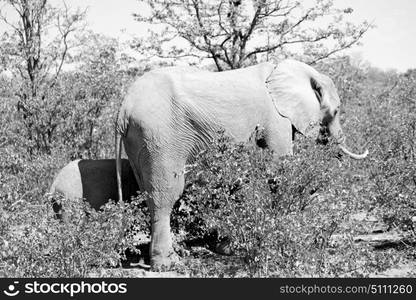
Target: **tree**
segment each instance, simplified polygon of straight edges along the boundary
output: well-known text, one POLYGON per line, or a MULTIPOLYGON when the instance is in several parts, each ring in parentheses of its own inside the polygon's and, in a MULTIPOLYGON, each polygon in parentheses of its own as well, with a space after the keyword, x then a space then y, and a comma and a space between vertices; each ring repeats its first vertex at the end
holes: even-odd
POLYGON ((86 32, 82 37, 83 45, 74 57, 77 68, 70 72, 65 72, 61 85, 64 91, 57 96, 61 99, 62 103, 67 102, 66 107, 73 110, 66 116, 64 124, 60 126, 59 132, 62 136, 62 144, 68 146, 71 158, 94 158, 112 155, 113 149, 114 119, 116 118, 117 108, 121 101, 124 91, 136 74, 128 68, 133 59, 123 52, 118 40, 90 32, 86 32))
POLYGON ((300 2, 293 0, 255 0, 251 1, 235 0, 177 0, 173 1, 157 0, 145 0, 150 12, 134 13, 135 20, 155 25, 149 38, 135 41, 131 46, 145 55, 150 55, 165 58, 172 58, 195 57, 199 59, 209 58, 213 60, 218 70, 239 68, 245 65, 249 65, 261 60, 269 60, 271 55, 296 56, 299 51, 307 62, 314 63, 332 55, 357 43, 363 35, 371 26, 366 22, 356 25, 345 21, 344 17, 352 12, 352 8, 340 9, 335 9, 331 0, 318 0, 308 8, 303 8, 300 2))
POLYGON ((15 91, 17 99, 17 109, 21 117, 25 128, 29 146, 29 152, 36 150, 49 151, 53 133, 56 127, 51 123, 54 116, 53 111, 56 107, 56 102, 50 97, 51 91, 57 83, 64 64, 68 58, 70 49, 77 45, 71 37, 77 32, 83 29, 84 23, 85 11, 76 10, 72 13, 65 3, 63 8, 52 7, 47 0, 3 0, 6 4, 0 12, 0 20, 9 25, 10 31, 3 34, 1 41, 0 53, 6 69, 10 70, 18 86, 15 91), (7 16, 5 11, 12 12, 12 16, 7 16))

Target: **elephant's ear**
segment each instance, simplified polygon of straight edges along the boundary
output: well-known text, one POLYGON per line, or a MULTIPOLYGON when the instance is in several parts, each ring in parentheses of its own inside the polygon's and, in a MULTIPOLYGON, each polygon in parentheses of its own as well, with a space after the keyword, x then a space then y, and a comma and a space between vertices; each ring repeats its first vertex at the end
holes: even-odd
POLYGON ((320 102, 322 98, 322 89, 318 82, 319 73, 309 66, 300 62, 291 60, 287 60, 280 63, 271 74, 268 78, 266 83, 273 102, 277 110, 282 116, 286 117, 290 120, 297 130, 304 134, 309 125, 318 122, 320 111, 320 102))

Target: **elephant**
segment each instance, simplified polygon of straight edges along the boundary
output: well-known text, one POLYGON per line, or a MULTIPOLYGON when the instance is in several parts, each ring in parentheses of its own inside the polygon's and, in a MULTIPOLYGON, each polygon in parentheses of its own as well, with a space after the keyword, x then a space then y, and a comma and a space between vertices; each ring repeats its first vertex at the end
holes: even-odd
MULTIPOLYGON (((111 199, 118 201, 118 197, 116 176, 116 159, 101 159, 97 160, 85 159, 72 161, 66 165, 57 173, 49 191, 52 194, 58 192, 64 195, 68 200, 84 198, 93 208, 97 210, 111 199)), ((122 171, 123 201, 129 201, 134 196, 136 196, 139 189, 128 159, 121 159, 122 171)), ((53 200, 53 208, 55 213, 58 218, 62 219, 62 206, 53 200)))
POLYGON ((120 153, 123 144, 140 189, 147 192, 150 196, 148 203, 151 215, 151 237, 150 254, 152 267, 156 269, 169 266, 178 259, 173 250, 170 228, 170 216, 173 205, 183 192, 187 164, 191 164, 196 154, 207 148, 220 130, 237 142, 248 141, 255 128, 264 128, 264 145, 272 150, 275 160, 284 155, 293 155, 293 130, 324 143, 332 136, 343 152, 355 159, 363 159, 368 155, 368 149, 362 154, 356 154, 348 150, 340 122, 340 100, 333 82, 330 78, 304 63, 299 61, 288 59, 276 65, 266 62, 245 68, 220 72, 212 72, 190 67, 169 67, 147 72, 132 84, 121 104, 116 122, 115 144, 117 176, 119 197, 122 197, 120 153))

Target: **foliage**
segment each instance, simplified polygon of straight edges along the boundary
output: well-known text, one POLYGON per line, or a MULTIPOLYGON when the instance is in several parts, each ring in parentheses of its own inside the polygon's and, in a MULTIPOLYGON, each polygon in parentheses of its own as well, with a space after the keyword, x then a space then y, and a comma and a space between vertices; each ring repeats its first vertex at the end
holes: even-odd
POLYGON ((191 237, 212 236, 212 229, 217 230, 219 242, 224 237, 232 239, 232 245, 237 255, 244 259, 240 264, 234 261, 230 266, 216 262, 204 266, 192 260, 189 267, 194 276, 366 276, 399 264, 402 260, 415 258, 416 173, 415 154, 415 72, 410 70, 404 74, 385 72, 352 64, 348 57, 317 66, 333 78, 339 89, 343 102, 342 117, 349 144, 370 148, 370 156, 364 161, 354 161, 339 156, 333 145, 327 150, 298 138, 294 143, 298 148, 293 157, 284 158, 273 165, 269 152, 255 150, 249 145, 233 145, 227 140, 221 139, 210 152, 202 153, 192 174, 184 196, 178 205, 176 219, 191 237), (384 223, 386 231, 403 233, 407 237, 398 249, 394 247, 378 252, 354 241, 354 235, 372 233, 367 219, 357 222, 355 215, 361 212, 384 223))
POLYGON ((367 22, 356 25, 345 21, 345 17, 353 12, 352 8, 334 9, 332 1, 318 0, 305 9, 299 1, 230 1, 218 0, 176 1, 145 1, 149 8, 135 15, 137 21, 155 25, 148 40, 136 40, 132 45, 144 55, 178 59, 184 57, 208 58, 213 60, 218 71, 238 68, 275 57, 288 56, 292 57, 299 53, 300 48, 305 61, 315 62, 332 55, 357 43, 370 26, 367 22))
MULTIPOLYGON (((319 61, 316 67, 335 81, 342 101, 341 120, 350 146, 370 149, 367 160, 353 161, 340 155, 334 145, 318 146, 300 136, 295 139, 295 155, 273 162, 270 151, 257 149, 253 144, 235 145, 223 137, 197 158, 196 165, 188 177, 184 194, 175 207, 172 223, 175 233, 188 240, 210 238, 209 242, 230 242, 235 255, 224 258, 226 265, 193 256, 184 268, 194 276, 368 276, 415 256, 416 176, 415 148, 416 134, 416 73, 413 69, 403 74, 378 70, 347 57, 319 61), (372 233, 367 221, 356 221, 354 215, 362 212, 383 222, 384 230, 398 232, 408 237, 399 248, 379 250, 354 242, 354 235, 372 233)), ((132 79, 149 67, 131 68, 132 59, 123 52, 118 41, 82 30, 84 12, 50 7, 46 1, 5 1, 22 13, 19 23, 12 23, 4 15, 1 19, 16 27, 0 38, 1 68, 10 71, 0 78, 0 276, 57 276, 74 277, 87 276, 93 269, 119 265, 126 247, 132 246, 131 229, 148 231, 148 217, 139 205, 144 195, 131 205, 110 203, 97 213, 80 201, 63 201, 69 220, 65 224, 54 219, 47 193, 54 174, 71 159, 113 157, 113 126, 117 107, 132 79), (29 38, 22 40, 20 34, 26 30, 29 38)), ((176 57, 191 55, 217 60, 217 70, 235 68, 269 58, 293 54, 291 46, 294 38, 302 42, 304 57, 315 61, 357 42, 369 25, 346 25, 340 18, 352 12, 334 10, 330 1, 320 1, 310 10, 304 10, 295 2, 287 1, 288 6, 276 6, 284 2, 253 1, 253 10, 248 2, 230 1, 208 1, 174 2, 148 1, 153 10, 150 16, 137 16, 138 20, 172 23, 168 30, 152 36, 152 44, 138 44, 145 54, 176 57), (192 44, 190 48, 168 47, 172 31, 192 44), (335 17, 324 30, 302 30, 314 20, 335 17), (334 48, 320 47, 327 38, 335 38, 334 48), (288 14, 272 25, 278 13, 288 14), (219 10, 208 10, 216 3, 222 3, 219 10)))
POLYGON ((400 75, 393 87, 389 87, 376 99, 378 103, 372 105, 378 105, 378 110, 386 112, 374 121, 379 123, 379 127, 368 133, 378 135, 375 147, 377 161, 370 167, 370 178, 375 187, 375 193, 371 196, 375 206, 381 209, 380 213, 390 227, 399 227, 405 230, 410 230, 415 234, 415 225, 411 220, 416 214, 416 102, 416 91, 414 87, 416 82, 415 72, 410 72, 400 75))
POLYGON ((113 156, 113 145, 114 123, 118 107, 129 84, 137 73, 129 74, 129 69, 125 67, 130 58, 124 56, 117 41, 113 39, 91 33, 87 33, 82 39, 86 41, 80 52, 75 58, 78 64, 77 70, 64 73, 55 94, 51 96, 55 104, 55 116, 54 121, 57 127, 54 144, 64 146, 72 150, 71 158, 88 158, 109 157, 113 156))
MULTIPOLYGON (((365 161, 354 161, 340 156, 334 145, 322 147, 297 135, 295 142, 295 155, 272 163, 271 152, 256 149, 253 145, 235 145, 223 137, 211 150, 200 154, 195 168, 189 175, 184 196, 178 202, 172 217, 175 233, 180 233, 186 240, 209 237, 218 242, 229 236, 235 253, 234 257, 226 257, 227 264, 192 257, 184 268, 194 276, 369 276, 414 255, 415 224, 411 219, 416 215, 415 156, 415 88, 416 79, 414 70, 399 74, 362 67, 345 58, 320 64, 318 68, 332 77, 338 87, 342 102, 341 117, 349 146, 369 147, 370 155, 365 161), (371 229, 363 222, 354 221, 354 213, 365 212, 383 222, 387 230, 396 230, 409 236, 401 248, 377 251, 352 240, 358 234, 371 233, 371 229)), ((14 85, 13 80, 2 78, 0 109, 1 116, 0 159, 1 246, 3 255, 0 262, 4 276, 83 276, 96 267, 119 264, 119 249, 124 248, 122 233, 133 221, 130 217, 137 213, 137 224, 147 225, 141 211, 133 210, 124 217, 125 209, 116 204, 101 213, 92 212, 80 202, 68 203, 70 215, 85 217, 73 219, 68 226, 54 221, 45 196, 54 174, 73 157, 111 157, 113 145, 112 119, 115 113, 114 108, 130 78, 125 70, 126 60, 121 60, 117 48, 111 50, 112 41, 99 38, 98 44, 91 37, 91 52, 85 52, 78 70, 64 72, 55 86, 60 104, 55 116, 59 121, 50 153, 30 154, 26 149, 27 138, 20 134, 22 126, 9 87, 14 85), (91 124, 93 124, 92 147, 85 147, 85 142, 89 140, 91 124), (74 265, 66 263, 71 255, 74 259, 74 265), (112 82, 118 76, 122 76, 122 82, 112 82), (29 249, 34 240, 36 247, 29 249), (76 236, 85 237, 79 241, 76 236)))
MULTIPOLYGON (((0 257, 0 265, 6 269, 1 272, 3 276, 82 276, 91 270, 92 265, 114 265, 119 259, 118 249, 125 246, 125 239, 119 238, 132 222, 133 208, 124 208, 114 205, 98 215, 80 203, 68 203, 70 214, 81 216, 89 214, 89 223, 78 219, 65 226, 53 220, 50 204, 44 196, 56 172, 71 159, 84 158, 111 157, 113 152, 113 127, 116 111, 126 86, 140 70, 130 70, 128 66, 129 58, 121 53, 118 42, 113 39, 83 31, 84 12, 78 10, 73 13, 65 6, 62 10, 52 6, 46 1, 6 1, 18 15, 18 21, 14 23, 2 13, 2 21, 7 23, 15 34, 5 33, 1 42, 2 66, 8 71, 1 77, 0 100, 0 201, 3 231, 0 236, 0 247, 6 246, 2 238, 12 248, 4 249, 9 255, 0 257), (85 239, 78 240, 77 235, 85 235, 85 239), (35 239, 36 247, 29 249, 35 239), (103 233, 94 238, 93 233, 103 233), (75 33, 82 34, 73 39, 75 33), (67 263, 74 258, 72 265, 67 263), (11 256, 11 249, 16 253, 11 256)), ((136 208, 136 221, 142 220, 136 208)))
POLYGON ((17 85, 14 92, 17 98, 16 108, 22 124, 21 132, 29 142, 27 148, 30 153, 40 150, 50 152, 51 142, 56 125, 53 121, 56 104, 53 100, 55 95, 53 89, 60 77, 63 66, 69 55, 69 51, 76 45, 73 35, 77 31, 82 30, 85 13, 79 10, 73 12, 66 6, 62 9, 50 5, 47 0, 24 1, 6 0, 7 6, 17 15, 17 21, 13 21, 12 17, 7 17, 0 11, 1 20, 9 26, 10 31, 4 33, 2 38, 1 56, 5 58, 6 69, 12 73, 17 85))
POLYGON ((202 153, 197 162, 198 167, 191 175, 190 182, 180 203, 176 217, 182 218, 183 224, 192 237, 200 237, 214 230, 218 232, 219 241, 225 237, 232 239, 232 247, 245 263, 241 264, 249 276, 327 276, 360 275, 370 271, 370 265, 347 259, 348 264, 338 259, 337 253, 342 249, 343 258, 369 255, 366 251, 360 250, 347 241, 351 238, 351 232, 342 228, 351 211, 356 208, 354 189, 347 188, 358 184, 352 175, 347 173, 346 165, 340 157, 336 147, 332 146, 328 154, 327 150, 301 138, 296 156, 286 157, 274 163, 272 153, 242 144, 234 145, 227 138, 220 138, 213 150, 202 153), (199 232, 195 232, 195 227, 199 227, 199 232), (354 272, 359 268, 362 273, 354 272))
POLYGON ((42 153, 50 154, 51 151, 59 151, 67 153, 67 159, 107 157, 112 156, 113 150, 113 126, 118 106, 128 85, 137 73, 130 73, 129 69, 125 69, 126 58, 120 56, 119 44, 113 40, 87 33, 88 42, 83 45, 90 51, 83 51, 81 55, 77 56, 78 66, 76 70, 62 72, 54 85, 45 92, 45 100, 37 102, 38 108, 35 115, 31 117, 31 129, 37 128, 47 135, 41 135, 29 137, 30 133, 26 127, 28 119, 22 116, 20 111, 16 110, 20 102, 19 97, 13 97, 13 92, 20 88, 15 79, 9 84, 8 97, 3 98, 2 109, 7 119, 0 121, 5 126, 4 137, 9 144, 13 144, 26 150, 30 156, 42 155, 42 153))
MULTIPOLYGON (((347 103, 343 108, 345 119, 345 129, 359 131, 361 135, 354 135, 353 143, 364 145, 370 149, 370 157, 363 162, 362 168, 355 168, 350 171, 358 170, 363 180, 363 193, 360 197, 364 209, 371 212, 379 218, 384 220, 389 230, 404 230, 415 239, 415 224, 412 220, 416 214, 416 167, 415 160, 416 92, 415 88, 416 78, 414 70, 410 70, 401 75, 391 71, 383 72, 374 68, 361 69, 350 64, 344 64, 344 72, 333 74, 335 80, 345 93, 345 78, 349 77, 351 73, 360 74, 349 83, 356 87, 349 88, 351 93, 345 94, 347 103)), ((411 241, 406 247, 414 257, 414 250, 411 241)))
MULTIPOLYGON (((1 235, 0 246, 0 259, 1 263, 0 276, 21 277, 87 277, 91 271, 97 268, 121 266, 121 259, 125 258, 124 252, 127 248, 136 251, 133 242, 134 231, 130 230, 134 224, 146 224, 146 218, 138 206, 145 197, 139 197, 131 203, 108 203, 97 212, 81 199, 77 201, 68 201, 61 197, 55 201, 61 201, 64 212, 64 222, 57 220, 54 215, 49 197, 45 197, 45 202, 37 205, 31 205, 24 201, 16 202, 10 207, 0 207, 0 231, 1 235)), ((142 231, 144 226, 139 226, 142 231)))
MULTIPOLYGON (((266 150, 258 150, 252 145, 235 145, 223 137, 210 151, 201 153, 196 166, 187 179, 187 185, 183 198, 178 201, 172 220, 174 230, 187 240, 209 238, 215 242, 222 242, 230 237, 234 256, 224 258, 227 264, 191 256, 184 268, 194 276, 369 276, 414 255, 415 223, 411 220, 416 215, 415 156, 415 72, 410 70, 404 74, 388 73, 355 65, 348 59, 344 58, 317 66, 333 78, 338 87, 343 102, 341 119, 350 146, 368 147, 371 153, 365 161, 354 161, 340 156, 335 145, 319 146, 297 135, 295 142, 295 155, 272 163, 271 153, 266 150), (387 229, 405 233, 410 238, 403 242, 403 248, 378 251, 354 241, 353 236, 372 232, 364 221, 356 222, 353 214, 365 212, 383 222, 387 229)), ((113 141, 112 122, 100 121, 104 117, 110 120, 114 114, 113 106, 127 82, 112 87, 101 94, 101 81, 112 80, 122 67, 116 51, 98 46, 88 63, 83 63, 77 72, 65 72, 56 86, 62 88, 62 113, 56 117, 67 119, 58 129, 51 153, 32 155, 26 151, 24 136, 19 135, 20 128, 8 87, 14 83, 5 78, 0 102, 1 122, 0 174, 1 236, 2 257, 1 262, 3 276, 83 276, 96 267, 119 264, 119 249, 125 248, 121 232, 131 226, 133 213, 138 215, 137 224, 147 225, 141 211, 129 211, 124 222, 122 215, 126 212, 118 204, 101 213, 90 212, 81 202, 68 203, 70 215, 85 217, 75 219, 65 226, 55 221, 44 196, 56 171, 72 157, 101 157, 112 154, 113 141), (103 110, 97 115, 89 115, 96 129, 93 134, 94 146, 86 150, 83 146, 88 136, 88 122, 83 122, 83 117, 96 104, 103 110), (120 65, 113 68, 105 59, 112 59, 112 52, 120 65), (85 96, 73 100, 77 91, 85 92, 85 96), (66 263, 71 254, 75 259, 73 265, 66 263), (78 124, 78 129, 64 124, 78 124), (108 74, 98 79, 99 73, 108 74), (103 238, 108 233, 113 239, 103 238), (36 247, 29 249, 34 240, 36 247), (86 237, 79 241, 76 236, 86 237)))

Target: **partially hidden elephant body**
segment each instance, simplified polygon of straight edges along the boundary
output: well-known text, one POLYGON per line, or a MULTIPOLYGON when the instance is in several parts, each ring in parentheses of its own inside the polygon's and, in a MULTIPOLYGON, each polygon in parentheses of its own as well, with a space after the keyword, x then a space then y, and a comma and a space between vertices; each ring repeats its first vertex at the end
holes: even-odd
MULTIPOLYGON (((168 266, 175 260, 170 229, 170 215, 173 205, 183 191, 185 176, 185 166, 192 161, 196 154, 210 145, 219 130, 223 130, 237 142, 247 141, 257 127, 263 128, 266 145, 272 150, 276 158, 292 153, 292 133, 293 127, 302 134, 313 137, 325 142, 331 134, 344 152, 357 159, 365 157, 367 153, 359 155, 348 151, 340 123, 339 115, 340 100, 333 82, 327 77, 306 64, 292 60, 286 60, 276 66, 270 63, 263 63, 247 68, 222 72, 212 72, 199 70, 195 68, 172 67, 148 72, 136 81, 129 90, 121 106, 117 121, 116 150, 117 162, 120 157, 121 144, 123 143, 141 191, 148 191, 150 196, 149 205, 151 215, 152 231, 150 251, 152 267, 168 266)), ((117 173, 125 166, 117 165, 117 173)))
MULTIPOLYGON (((119 200, 117 189, 116 170, 116 160, 112 159, 86 160, 82 159, 72 161, 63 167, 57 174, 51 186, 50 191, 52 194, 57 192, 63 195, 68 200, 80 198, 84 198, 93 208, 98 209, 111 199, 117 201, 119 200)), ((128 159, 121 159, 122 169, 121 175, 123 191, 123 200, 128 201, 132 196, 136 196, 139 189, 128 159)), ((54 210, 59 216, 61 213, 61 204, 54 202, 53 205, 54 210)))

